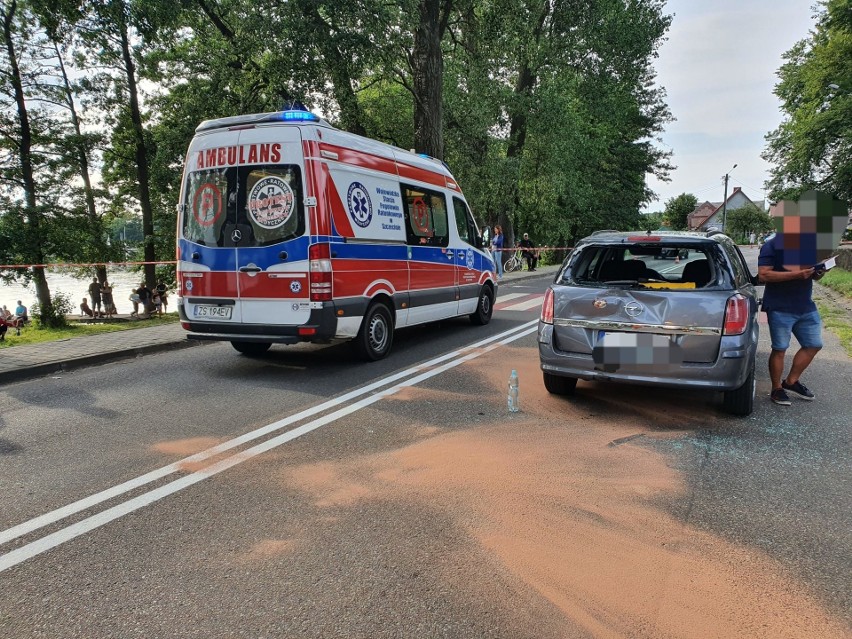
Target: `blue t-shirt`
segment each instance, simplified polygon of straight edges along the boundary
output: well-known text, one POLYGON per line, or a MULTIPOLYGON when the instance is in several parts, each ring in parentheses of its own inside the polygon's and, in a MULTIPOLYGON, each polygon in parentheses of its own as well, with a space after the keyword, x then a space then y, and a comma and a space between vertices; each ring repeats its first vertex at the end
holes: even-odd
MULTIPOLYGON (((772 283, 766 283, 762 303, 762 311, 779 311, 800 314, 816 311, 816 306, 812 299, 813 279, 809 278, 804 280, 794 280, 772 283)), ((758 266, 773 266, 773 271, 784 272, 788 271, 784 267, 784 252, 780 245, 778 235, 774 235, 766 240, 759 253, 758 266)))

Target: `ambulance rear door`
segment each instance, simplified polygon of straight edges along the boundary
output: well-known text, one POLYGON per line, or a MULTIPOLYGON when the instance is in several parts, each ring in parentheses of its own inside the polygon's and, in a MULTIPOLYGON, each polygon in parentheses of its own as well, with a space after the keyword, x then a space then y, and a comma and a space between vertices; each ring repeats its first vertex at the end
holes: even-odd
POLYGON ((300 126, 280 125, 246 129, 240 132, 239 145, 250 161, 247 165, 238 167, 235 223, 225 233, 226 242, 234 245, 241 321, 245 324, 305 325, 310 319, 309 290, 309 224, 305 206, 306 188, 305 166, 300 126))
POLYGON ((196 138, 190 150, 183 214, 181 249, 181 271, 186 313, 190 320, 208 323, 285 325, 304 325, 310 316, 308 270, 308 223, 305 213, 304 165, 300 129, 294 125, 267 125, 243 129, 214 131, 196 138))

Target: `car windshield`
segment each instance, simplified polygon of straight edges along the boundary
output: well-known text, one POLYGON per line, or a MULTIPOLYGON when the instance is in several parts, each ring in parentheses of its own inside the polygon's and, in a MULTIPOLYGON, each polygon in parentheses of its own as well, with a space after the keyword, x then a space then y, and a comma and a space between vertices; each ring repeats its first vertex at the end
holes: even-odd
POLYGON ((562 277, 563 282, 583 286, 615 286, 675 290, 704 288, 715 281, 713 260, 702 247, 675 244, 657 245, 605 245, 589 245, 573 256, 562 277))

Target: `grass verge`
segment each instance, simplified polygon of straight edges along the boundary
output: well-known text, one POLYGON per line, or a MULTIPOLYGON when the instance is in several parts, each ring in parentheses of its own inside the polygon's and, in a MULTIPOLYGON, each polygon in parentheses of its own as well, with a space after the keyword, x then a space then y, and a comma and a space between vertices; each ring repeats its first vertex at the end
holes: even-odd
POLYGON ((823 285, 831 289, 848 297, 852 298, 852 272, 846 270, 838 267, 827 272, 819 282, 823 285))
POLYGON ((852 357, 852 323, 847 313, 830 302, 823 300, 817 300, 816 302, 824 325, 838 336, 842 346, 849 356, 852 357))
POLYGON ((9 328, 4 341, 0 342, 0 349, 29 344, 34 344, 55 341, 84 336, 169 324, 179 321, 178 313, 169 313, 159 317, 152 318, 117 322, 91 323, 93 324, 72 322, 67 327, 58 329, 44 329, 31 325, 23 328, 20 336, 16 335, 14 329, 9 328))

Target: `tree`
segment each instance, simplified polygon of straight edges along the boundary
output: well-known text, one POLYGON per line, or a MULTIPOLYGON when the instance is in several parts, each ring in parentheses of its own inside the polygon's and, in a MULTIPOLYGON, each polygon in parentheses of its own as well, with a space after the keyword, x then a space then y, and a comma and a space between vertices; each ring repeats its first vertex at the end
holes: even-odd
POLYGON ((745 205, 732 210, 728 210, 727 214, 726 231, 733 238, 739 241, 745 241, 752 232, 759 235, 773 230, 773 223, 767 212, 760 209, 752 203, 746 203, 745 205))
POLYGON ((664 217, 668 226, 674 230, 686 230, 688 227, 688 215, 696 209, 697 205, 697 200, 696 196, 692 194, 683 193, 666 201, 664 213, 664 217))
POLYGON ((0 5, 0 22, 2 22, 4 53, 2 81, 0 85, 0 99, 4 112, 0 118, 0 145, 4 158, 0 173, 3 190, 2 199, 3 210, 0 224, 5 240, 0 254, 6 253, 13 259, 34 265, 29 274, 35 284, 41 321, 46 325, 58 325, 64 323, 64 317, 56 316, 43 266, 50 251, 45 202, 41 201, 43 192, 38 179, 41 166, 46 161, 43 153, 45 141, 48 136, 43 124, 45 120, 34 116, 27 92, 36 81, 39 66, 35 60, 35 72, 26 68, 27 61, 34 62, 33 35, 29 26, 32 22, 31 14, 15 0, 0 5))
POLYGON ((664 224, 664 212, 659 211, 643 214, 640 218, 638 228, 645 231, 658 231, 664 224))
POLYGON ((767 186, 771 200, 796 199, 804 191, 812 189, 828 192, 842 200, 852 201, 852 11, 848 0, 828 0, 817 5, 820 9, 815 28, 807 39, 800 41, 784 55, 786 61, 778 71, 779 80, 774 93, 780 98, 785 117, 780 126, 766 136, 767 146, 762 157, 773 164, 767 186))

